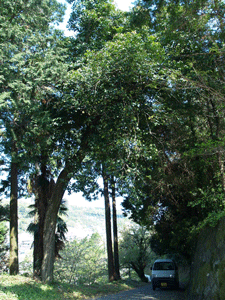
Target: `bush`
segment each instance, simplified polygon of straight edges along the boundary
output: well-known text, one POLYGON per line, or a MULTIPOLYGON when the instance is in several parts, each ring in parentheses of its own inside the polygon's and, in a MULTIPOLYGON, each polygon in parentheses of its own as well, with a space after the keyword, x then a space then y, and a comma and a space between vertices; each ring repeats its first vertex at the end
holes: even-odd
POLYGON ((107 274, 106 267, 106 260, 104 246, 103 242, 98 234, 94 234, 89 238, 87 237, 83 239, 79 240, 75 240, 71 242, 66 243, 64 250, 60 254, 62 258, 58 259, 55 264, 55 271, 54 275, 56 280, 59 281, 72 284, 91 284, 98 281, 102 280, 102 277, 107 274))
POLYGON ((0 222, 0 273, 4 272, 8 270, 8 257, 7 253, 8 251, 8 247, 6 243, 6 240, 7 228, 4 223, 5 222, 0 222))
POLYGON ((8 250, 8 246, 6 242, 6 236, 7 232, 6 221, 8 221, 9 213, 9 209, 8 205, 4 205, 4 207, 1 203, 2 200, 0 198, 0 273, 8 270, 8 258, 7 254, 8 250))

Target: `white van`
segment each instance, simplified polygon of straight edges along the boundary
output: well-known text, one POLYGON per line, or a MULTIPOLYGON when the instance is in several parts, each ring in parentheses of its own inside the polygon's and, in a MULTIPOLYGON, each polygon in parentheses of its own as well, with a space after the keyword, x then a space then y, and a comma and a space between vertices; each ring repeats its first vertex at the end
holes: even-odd
POLYGON ((157 287, 168 287, 179 288, 179 283, 178 268, 176 264, 173 260, 169 259, 159 259, 154 262, 152 269, 152 273, 151 278, 153 291, 157 287))

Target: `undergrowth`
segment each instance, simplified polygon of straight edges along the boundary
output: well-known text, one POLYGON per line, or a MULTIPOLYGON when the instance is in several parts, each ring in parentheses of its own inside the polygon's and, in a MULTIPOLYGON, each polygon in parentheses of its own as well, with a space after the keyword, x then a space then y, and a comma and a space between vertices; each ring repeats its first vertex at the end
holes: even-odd
POLYGON ((57 300, 71 300, 96 298, 104 295, 116 293, 122 291, 131 289, 139 286, 142 284, 134 281, 123 281, 123 280, 110 283, 103 284, 81 285, 71 285, 58 282, 55 282, 51 284, 44 284, 40 282, 36 281, 31 278, 23 276, 9 276, 8 274, 0 275, 0 299, 3 300, 57 300))

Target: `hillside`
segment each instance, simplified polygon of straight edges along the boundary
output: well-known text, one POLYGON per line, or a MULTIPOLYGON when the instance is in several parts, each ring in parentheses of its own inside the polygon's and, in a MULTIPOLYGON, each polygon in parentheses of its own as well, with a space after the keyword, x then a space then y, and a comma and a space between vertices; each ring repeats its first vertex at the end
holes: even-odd
MULTIPOLYGON (((72 240, 76 238, 83 238, 97 232, 105 239, 105 212, 104 207, 93 207, 92 203, 85 202, 85 206, 76 205, 76 201, 68 201, 66 205, 68 209, 67 216, 63 216, 63 219, 67 222, 68 232, 66 235, 67 240, 72 240)), ((23 261, 28 252, 30 252, 31 247, 33 240, 32 235, 27 232, 27 228, 29 224, 33 221, 33 218, 29 217, 29 213, 31 209, 29 207, 34 201, 30 199, 21 199, 19 202, 19 245, 20 261, 23 261)), ((119 233, 124 227, 131 225, 131 221, 123 216, 121 209, 118 209, 117 215, 118 223, 118 229, 119 233)))
MULTIPOLYGON (((105 236, 105 212, 104 208, 96 207, 79 207, 74 204, 70 204, 68 207, 68 216, 63 218, 67 224, 69 231, 69 236, 83 237, 91 234, 95 232, 105 236)), ((118 226, 119 230, 130 223, 128 219, 124 217, 120 209, 117 214, 118 226)))

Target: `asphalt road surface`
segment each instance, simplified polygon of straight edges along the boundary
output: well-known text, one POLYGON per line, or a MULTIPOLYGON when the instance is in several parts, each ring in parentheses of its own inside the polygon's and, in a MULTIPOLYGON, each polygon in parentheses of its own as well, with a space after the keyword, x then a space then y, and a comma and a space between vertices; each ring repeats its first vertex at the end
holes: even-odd
POLYGON ((121 292, 117 294, 105 296, 98 298, 93 298, 96 300, 186 300, 185 294, 186 294, 184 289, 180 288, 179 290, 165 289, 160 289, 158 288, 154 291, 153 292, 151 284, 139 288, 123 292, 121 292))

